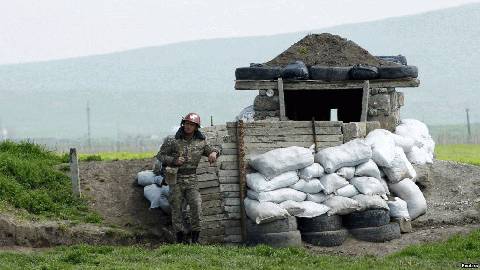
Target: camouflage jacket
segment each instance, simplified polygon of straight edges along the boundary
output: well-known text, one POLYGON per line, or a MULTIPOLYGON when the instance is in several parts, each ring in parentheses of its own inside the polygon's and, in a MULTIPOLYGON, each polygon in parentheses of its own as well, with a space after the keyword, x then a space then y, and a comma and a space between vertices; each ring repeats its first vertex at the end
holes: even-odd
POLYGON ((200 131, 196 131, 193 137, 189 140, 184 137, 182 127, 177 132, 175 136, 168 136, 164 141, 157 155, 156 156, 158 160, 162 162, 163 167, 170 166, 174 166, 176 159, 182 156, 186 159, 183 165, 179 166, 178 175, 186 174, 195 174, 197 167, 202 156, 209 156, 213 151, 220 155, 220 151, 208 144, 204 135, 200 131))

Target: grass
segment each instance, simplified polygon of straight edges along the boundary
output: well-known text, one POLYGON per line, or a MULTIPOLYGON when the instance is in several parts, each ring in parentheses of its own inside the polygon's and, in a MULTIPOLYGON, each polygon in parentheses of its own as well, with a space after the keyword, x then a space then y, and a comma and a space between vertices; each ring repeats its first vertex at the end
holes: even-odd
POLYGON ((89 211, 85 200, 75 198, 72 193, 70 178, 60 171, 54 168, 54 166, 62 163, 63 159, 56 154, 47 150, 40 146, 27 141, 17 143, 9 141, 0 143, 0 209, 19 209, 19 213, 26 212, 26 216, 30 215, 54 219, 76 220, 86 222, 98 222, 101 220, 99 215, 89 211))
POLYGON ((461 262, 478 263, 480 259, 480 229, 465 236, 455 236, 444 242, 411 246, 399 252, 385 257, 365 256, 360 257, 346 256, 334 256, 313 254, 304 248, 288 248, 276 249, 265 246, 249 247, 203 246, 165 245, 155 249, 150 249, 136 246, 130 247, 94 246, 83 245, 68 247, 60 247, 45 251, 35 251, 30 253, 12 252, 0 252, 0 269, 391 269, 458 269, 461 262))
POLYGON ((451 145, 437 145, 435 149, 436 158, 442 160, 448 160, 471 164, 475 165, 480 166, 480 145, 476 144, 453 144, 451 145))
MULTIPOLYGON (((132 152, 99 152, 101 153, 93 154, 80 154, 79 156, 79 160, 82 161, 103 161, 124 160, 128 160, 141 159, 152 158, 157 154, 153 152, 152 152, 130 153, 132 152)), ((68 155, 66 158, 67 162, 68 160, 68 155)))

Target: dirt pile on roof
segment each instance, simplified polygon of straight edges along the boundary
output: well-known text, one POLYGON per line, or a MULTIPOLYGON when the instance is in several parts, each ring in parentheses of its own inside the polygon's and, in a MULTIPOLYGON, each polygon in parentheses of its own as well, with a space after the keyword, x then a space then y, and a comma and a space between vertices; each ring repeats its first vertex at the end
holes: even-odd
POLYGON ((311 34, 306 36, 266 64, 270 66, 285 66, 289 63, 298 60, 302 61, 308 66, 318 65, 327 66, 351 66, 359 64, 362 64, 374 66, 396 66, 397 64, 381 60, 372 55, 367 51, 352 41, 348 40, 337 35, 333 35, 328 33, 324 33, 320 34, 311 34))

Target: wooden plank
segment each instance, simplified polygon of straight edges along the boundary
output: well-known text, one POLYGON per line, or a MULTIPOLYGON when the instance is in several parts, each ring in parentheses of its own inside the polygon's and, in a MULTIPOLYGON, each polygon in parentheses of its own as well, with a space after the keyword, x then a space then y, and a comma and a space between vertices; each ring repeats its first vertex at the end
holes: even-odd
POLYGON ((209 173, 215 174, 217 170, 217 167, 215 166, 208 166, 210 167, 205 167, 199 168, 196 170, 196 174, 198 175, 202 174, 209 173))
POLYGON ((369 96, 370 84, 368 80, 365 80, 363 85, 362 104, 361 118, 360 120, 361 122, 365 122, 367 121, 368 109, 368 103, 369 96))
POLYGON ((210 181, 214 180, 218 180, 218 178, 216 174, 214 173, 207 173, 203 174, 197 175, 197 181, 200 182, 210 181))
MULTIPOLYGON (((294 135, 296 134, 289 135, 275 134, 273 135, 252 135, 244 137, 244 141, 246 144, 257 143, 271 143, 280 142, 301 141, 305 141, 305 142, 309 141, 313 143, 313 139, 312 134, 308 135, 294 135)), ((343 139, 343 135, 316 135, 316 142, 323 142, 338 141, 343 139)))
MULTIPOLYGON (((294 121, 288 120, 286 121, 264 122, 251 122, 243 123, 246 129, 256 128, 261 129, 274 127, 283 128, 301 128, 299 127, 307 128, 311 128, 311 121, 294 121)), ((342 121, 315 121, 315 127, 341 127, 343 123, 342 121)), ((229 130, 235 128, 236 122, 229 122, 227 123, 229 130)))
MULTIPOLYGON (((283 91, 300 90, 330 90, 353 89, 363 89, 363 81, 339 81, 331 82, 316 80, 295 80, 293 81, 283 81, 283 91)), ((421 82, 415 78, 402 78, 400 79, 385 79, 371 80, 369 85, 373 88, 418 87, 421 82)), ((235 90, 279 90, 279 86, 277 81, 261 80, 237 80, 235 83, 235 90)))
POLYGON ((234 191, 239 192, 240 190, 240 185, 238 184, 220 184, 220 190, 223 192, 227 192, 234 191))
POLYGON ((282 78, 278 78, 277 83, 277 87, 279 94, 280 115, 280 121, 283 121, 287 120, 286 115, 286 110, 285 106, 284 93, 283 80, 282 78))
POLYGON ((223 194, 221 193, 212 193, 208 194, 202 194, 201 196, 202 202, 210 201, 215 200, 222 200, 223 198, 223 194))
POLYGON ((225 198, 224 201, 224 205, 229 206, 240 206, 240 198, 225 198))
POLYGON ((238 177, 239 175, 239 170, 237 169, 234 169, 230 170, 219 170, 218 175, 220 177, 238 177))
POLYGON ((222 208, 220 207, 216 207, 218 208, 205 208, 203 209, 202 207, 202 211, 203 215, 209 215, 207 216, 221 214, 224 212, 222 208))
POLYGON ((70 169, 72 188, 72 189, 74 196, 79 197, 81 196, 80 181, 79 172, 78 159, 77 155, 76 148, 70 148, 70 153, 69 157, 70 169))
POLYGON ((204 208, 221 207, 222 205, 222 200, 214 200, 210 201, 204 202, 202 204, 202 208, 204 208))
POLYGON ((225 191, 227 192, 222 192, 224 198, 240 198, 239 192, 229 191, 225 191))
POLYGON ((239 184, 240 182, 239 183, 239 178, 238 176, 234 177, 236 176, 222 176, 220 177, 219 178, 219 183, 222 184, 230 184, 234 183, 239 184))
POLYGON ((213 180, 211 181, 206 181, 198 182, 199 189, 203 189, 212 187, 216 187, 220 184, 218 180, 213 180))
MULTIPOLYGON (((272 136, 277 135, 312 135, 312 127, 297 127, 293 128, 289 127, 264 127, 260 129, 254 128, 246 129, 245 134, 246 136, 259 135, 263 136, 268 135, 272 136)), ((341 128, 340 126, 336 127, 319 127, 316 124, 316 135, 338 135, 342 134, 341 128)))
POLYGON ((238 165, 237 162, 228 162, 226 161, 221 163, 220 168, 221 170, 225 170, 238 169, 238 165))
POLYGON ((224 208, 225 212, 234 213, 240 213, 241 209, 240 210, 240 205, 236 206, 224 206, 224 208))

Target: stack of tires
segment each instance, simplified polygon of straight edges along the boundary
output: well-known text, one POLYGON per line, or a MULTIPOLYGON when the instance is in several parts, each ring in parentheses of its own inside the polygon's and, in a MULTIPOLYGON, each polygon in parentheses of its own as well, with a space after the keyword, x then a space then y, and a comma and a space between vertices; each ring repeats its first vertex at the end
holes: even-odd
POLYGON ((286 218, 266 223, 258 224, 247 218, 247 244, 252 245, 265 244, 274 247, 297 247, 302 246, 300 231, 298 231, 296 218, 291 216, 286 218))
POLYGON ((389 211, 385 209, 370 209, 360 212, 356 212, 343 216, 343 225, 348 229, 350 234, 356 239, 369 242, 384 242, 399 238, 401 235, 399 224, 394 222, 390 223, 390 218, 389 211))
POLYGON ((301 232, 302 240, 307 243, 318 246, 337 246, 342 245, 347 238, 348 232, 342 225, 342 220, 341 216, 337 215, 328 216, 327 213, 319 216, 311 218, 298 218, 298 224, 300 232, 301 232))

